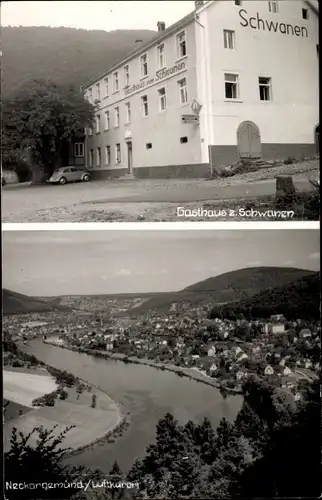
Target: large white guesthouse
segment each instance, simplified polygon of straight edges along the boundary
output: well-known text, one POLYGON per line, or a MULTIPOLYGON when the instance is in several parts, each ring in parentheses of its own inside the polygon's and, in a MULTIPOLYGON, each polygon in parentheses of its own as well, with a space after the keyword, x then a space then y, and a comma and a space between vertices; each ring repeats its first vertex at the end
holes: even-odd
POLYGON ((319 57, 318 24, 318 1, 222 1, 195 2, 195 10, 178 22, 166 29, 163 22, 158 22, 158 32, 153 40, 141 45, 125 59, 91 80, 82 87, 87 98, 96 105, 96 122, 94 128, 87 131, 85 153, 87 166, 96 177, 118 176, 130 173, 137 177, 151 177, 208 176, 216 166, 236 162, 240 157, 272 159, 310 156, 316 153, 318 132, 319 86, 318 77, 319 57))

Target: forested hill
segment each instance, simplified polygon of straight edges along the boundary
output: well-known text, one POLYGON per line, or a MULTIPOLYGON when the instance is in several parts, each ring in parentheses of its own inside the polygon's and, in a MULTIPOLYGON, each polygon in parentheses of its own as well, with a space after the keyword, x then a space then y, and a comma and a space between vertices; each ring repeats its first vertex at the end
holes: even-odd
POLYGON ((223 317, 233 319, 242 315, 248 319, 268 318, 272 315, 279 314, 283 314, 286 318, 293 319, 299 318, 310 320, 318 320, 320 317, 320 272, 309 274, 284 285, 260 292, 252 297, 247 298, 240 301, 220 306, 215 306, 211 313, 211 317, 223 317))
POLYGON ((178 292, 174 292, 153 297, 140 306, 127 311, 127 314, 136 315, 145 314, 152 310, 162 311, 164 312, 169 310, 173 302, 180 303, 187 302, 195 304, 201 304, 205 302, 217 304, 224 303, 234 303, 251 297, 262 292, 266 294, 269 289, 286 285, 304 277, 316 274, 312 271, 297 268, 281 267, 250 267, 225 273, 194 284, 178 292))
POLYGON ((57 28, 45 27, 1 27, 2 70, 1 81, 3 95, 5 96, 25 82, 34 79, 41 78, 52 79, 60 83, 71 83, 79 86, 117 62, 138 47, 137 39, 145 42, 157 36, 157 32, 146 30, 118 30, 109 32, 101 30, 89 30, 61 27, 57 28))
POLYGON ((2 309, 3 315, 22 314, 34 313, 39 312, 47 312, 57 310, 67 310, 68 308, 60 305, 60 300, 54 298, 43 300, 33 297, 31 297, 18 293, 6 289, 2 289, 2 309))

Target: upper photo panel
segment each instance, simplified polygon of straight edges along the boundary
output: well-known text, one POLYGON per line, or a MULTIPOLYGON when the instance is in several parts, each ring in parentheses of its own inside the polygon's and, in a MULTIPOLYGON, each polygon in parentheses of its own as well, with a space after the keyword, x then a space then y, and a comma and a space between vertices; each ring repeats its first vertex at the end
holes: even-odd
POLYGON ((6 1, 1 5, 1 83, 2 105, 1 146, 2 222, 88 222, 283 221, 320 220, 319 135, 319 76, 318 1, 151 1, 22 1, 6 1))

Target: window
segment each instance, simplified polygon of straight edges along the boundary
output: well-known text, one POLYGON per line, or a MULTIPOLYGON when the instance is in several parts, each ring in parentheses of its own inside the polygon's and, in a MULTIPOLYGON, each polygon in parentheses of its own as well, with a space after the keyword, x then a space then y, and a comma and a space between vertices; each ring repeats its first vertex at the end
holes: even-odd
POLYGON ((276 0, 274 1, 270 1, 268 2, 269 12, 274 13, 278 13, 278 1, 276 0))
POLYGON ((97 83, 96 86, 96 99, 100 101, 100 83, 97 83))
POLYGON ((306 20, 310 19, 309 18, 309 16, 308 9, 304 9, 303 7, 302 12, 302 18, 306 20))
POLYGON ((148 116, 148 99, 146 95, 141 97, 142 108, 142 112, 143 116, 148 116))
POLYGON ((101 165, 101 149, 99 146, 96 151, 96 165, 99 166, 101 165))
POLYGON ((180 100, 181 104, 184 104, 188 102, 187 90, 187 86, 186 77, 178 82, 180 94, 180 100))
POLYGON ((94 154, 93 149, 90 149, 89 154, 89 166, 91 167, 93 166, 94 158, 94 154))
POLYGON ((105 98, 106 97, 110 96, 109 95, 109 83, 108 78, 107 76, 104 80, 105 98))
POLYGON ((107 111, 105 113, 105 130, 109 130, 110 128, 110 113, 111 112, 107 111))
POLYGON ((225 30, 223 31, 224 37, 224 48, 227 49, 235 49, 235 32, 231 30, 225 30))
POLYGON ((180 141, 181 144, 186 143, 188 142, 188 138, 186 137, 182 137, 181 136, 180 141))
POLYGON ((89 127, 88 128, 88 135, 91 136, 93 135, 93 127, 91 126, 89 127))
POLYGON ((159 98, 159 103, 160 111, 162 111, 166 109, 166 92, 165 88, 163 88, 158 90, 159 98))
POLYGON ((116 107, 115 110, 115 125, 113 126, 118 127, 119 127, 120 123, 120 112, 119 107, 116 107))
POLYGON ((113 75, 113 92, 117 92, 119 89, 119 81, 118 72, 115 72, 113 75))
POLYGON ((131 109, 130 102, 126 102, 128 103, 125 103, 126 116, 126 123, 130 123, 131 121, 131 109))
POLYGON ((93 103, 92 102, 93 100, 92 89, 93 88, 89 88, 88 91, 88 98, 89 102, 93 103))
POLYGON ((187 55, 186 44, 186 36, 185 31, 182 31, 182 32, 178 34, 176 38, 177 42, 177 54, 178 58, 181 58, 186 56, 187 55))
POLYGON ((147 58, 147 54, 143 54, 140 59, 141 63, 141 77, 144 77, 148 75, 148 67, 147 58))
POLYGON ((240 0, 235 0, 235 5, 237 6, 241 6, 242 5, 242 1, 240 0))
POLYGON ((238 99, 239 97, 239 80, 238 75, 225 73, 225 95, 226 99, 238 99))
POLYGON ((126 65, 124 68, 124 83, 125 87, 128 87, 130 83, 130 76, 129 69, 129 65, 126 65))
POLYGON ((108 146, 105 146, 105 163, 106 165, 110 165, 111 161, 111 152, 109 144, 108 146))
POLYGON ((146 149, 152 149, 152 143, 146 143, 146 149))
POLYGON ((165 67, 166 66, 165 59, 164 44, 157 46, 157 64, 159 69, 161 69, 165 67))
POLYGON ((74 147, 75 153, 75 157, 84 157, 84 143, 75 143, 74 147))
POLYGON ((97 115, 96 118, 96 133, 99 133, 100 131, 100 115, 97 115))
POLYGON ((260 100, 263 101, 269 101, 272 99, 271 92, 271 78, 265 77, 259 77, 259 86, 260 100))
POLYGON ((115 151, 116 153, 116 163, 119 164, 121 163, 121 150, 120 143, 118 143, 117 142, 115 151))

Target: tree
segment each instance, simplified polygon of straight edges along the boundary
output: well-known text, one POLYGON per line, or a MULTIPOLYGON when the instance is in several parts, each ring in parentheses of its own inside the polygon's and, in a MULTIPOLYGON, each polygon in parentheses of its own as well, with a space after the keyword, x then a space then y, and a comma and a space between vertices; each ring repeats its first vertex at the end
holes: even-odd
POLYGON ((204 418, 203 422, 195 428, 194 437, 194 442, 198 449, 198 453, 200 457, 203 462, 210 465, 214 460, 216 456, 216 446, 215 433, 209 419, 204 418))
POLYGON ((92 397, 92 401, 91 406, 92 408, 96 408, 96 402, 97 398, 95 394, 93 394, 92 397))
POLYGON ((274 426, 271 438, 262 452, 261 456, 246 469, 231 492, 231 497, 249 498, 304 497, 319 498, 321 491, 320 475, 321 459, 321 442, 320 438, 321 418, 320 393, 319 381, 317 381, 310 387, 298 412, 294 413, 288 424, 274 426))
POLYGON ((73 139, 79 134, 84 134, 84 128, 93 124, 95 107, 84 99, 84 96, 71 86, 60 86, 51 81, 41 80, 33 80, 19 89, 3 102, 2 138, 4 147, 3 158, 5 163, 15 161, 18 157, 27 159, 32 165, 34 182, 43 181, 51 175, 53 170, 62 166, 63 158, 69 143, 73 139))
MULTIPOLYGON (((74 426, 68 427, 57 436, 54 433, 56 426, 49 430, 45 430, 41 427, 37 427, 29 434, 25 435, 14 428, 12 433, 10 450, 5 453, 5 478, 6 484, 15 483, 25 483, 29 484, 36 483, 62 483, 66 482, 75 483, 75 488, 61 488, 37 490, 37 499, 40 493, 43 500, 52 499, 67 499, 81 487, 77 487, 77 481, 83 477, 84 467, 74 467, 63 465, 62 461, 70 449, 60 447, 66 435, 74 426), (38 436, 36 446, 31 446, 30 439, 34 435, 38 436)), ((6 498, 13 500, 22 498, 21 490, 10 489, 6 487, 6 498)), ((35 491, 26 489, 23 492, 23 499, 35 499, 35 491)), ((95 476, 88 471, 90 478, 95 476)))

